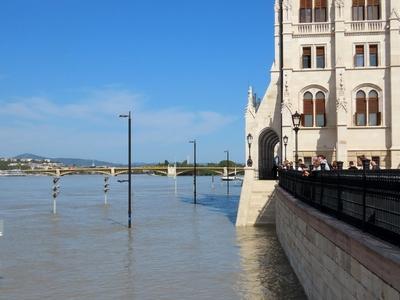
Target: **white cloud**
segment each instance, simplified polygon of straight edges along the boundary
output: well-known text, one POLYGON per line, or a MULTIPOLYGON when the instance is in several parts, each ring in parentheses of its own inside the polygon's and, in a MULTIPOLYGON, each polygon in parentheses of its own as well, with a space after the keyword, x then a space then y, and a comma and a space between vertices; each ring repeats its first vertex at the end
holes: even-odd
MULTIPOLYGON (((193 111, 180 107, 162 108, 145 106, 146 100, 144 96, 125 89, 112 86, 101 89, 87 90, 82 98, 69 103, 61 103, 55 100, 43 97, 19 98, 6 101, 0 101, 0 125, 3 129, 0 133, 0 139, 8 141, 7 146, 2 149, 11 155, 21 152, 35 152, 52 156, 77 156, 109 159, 113 157, 123 157, 125 144, 120 142, 126 138, 124 121, 118 118, 119 114, 132 110, 134 136, 134 140, 139 149, 152 149, 151 145, 173 146, 175 144, 187 143, 188 139, 211 135, 218 132, 236 120, 237 118, 211 111, 193 111)), ((121 160, 116 158, 112 160, 121 160)))

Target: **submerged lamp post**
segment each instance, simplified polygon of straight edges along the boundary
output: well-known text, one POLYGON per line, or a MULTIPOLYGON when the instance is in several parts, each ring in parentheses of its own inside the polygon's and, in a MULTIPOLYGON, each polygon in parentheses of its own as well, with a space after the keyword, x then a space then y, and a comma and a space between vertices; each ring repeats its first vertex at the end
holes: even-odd
POLYGON ((284 147, 285 149, 285 154, 284 159, 286 162, 287 158, 287 151, 288 137, 285 135, 283 138, 284 147))
POLYGON ((227 154, 227 195, 229 195, 229 182, 230 178, 229 173, 229 150, 225 150, 227 151, 223 151, 227 154))
POLYGON ((128 115, 119 115, 120 118, 128 118, 128 228, 131 228, 131 180, 131 112, 130 110, 128 115))
POLYGON ((248 167, 252 167, 253 163, 251 156, 251 145, 253 141, 253 136, 250 134, 247 135, 247 140, 249 152, 249 156, 247 161, 247 165, 248 167))
POLYGON ((296 110, 295 114, 292 115, 293 129, 295 132, 295 167, 297 171, 298 169, 298 132, 300 128, 301 116, 296 110))
POLYGON ((197 172, 196 153, 196 140, 192 140, 194 141, 189 141, 189 143, 193 143, 194 149, 194 159, 193 176, 193 186, 194 204, 197 204, 197 198, 196 181, 197 172))

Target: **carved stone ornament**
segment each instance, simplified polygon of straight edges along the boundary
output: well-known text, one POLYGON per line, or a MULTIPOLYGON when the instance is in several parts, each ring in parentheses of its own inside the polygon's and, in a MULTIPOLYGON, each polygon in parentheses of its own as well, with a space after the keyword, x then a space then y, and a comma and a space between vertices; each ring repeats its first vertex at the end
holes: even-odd
POLYGON ((343 8, 344 6, 344 1, 342 0, 335 0, 335 6, 338 8, 343 8))
POLYGON ((284 76, 285 77, 284 82, 284 94, 285 98, 289 98, 290 94, 289 93, 289 87, 288 80, 287 76, 288 77, 286 73, 284 76))
POLYGON ((342 110, 347 113, 347 102, 345 98, 344 97, 342 98, 338 98, 336 101, 336 109, 338 113, 341 109, 342 110))
POLYGON ((291 115, 292 113, 292 109, 293 105, 292 104, 288 98, 287 98, 285 100, 284 98, 284 102, 281 105, 281 113, 283 114, 285 109, 286 107, 291 115))
POLYGON ((341 18, 342 16, 343 18, 344 2, 343 0, 335 0, 335 4, 337 13, 337 16, 341 18))
POLYGON ((338 93, 340 96, 344 96, 345 90, 343 77, 343 73, 340 73, 339 76, 339 80, 338 93))
POLYGON ((290 21, 291 11, 292 9, 291 0, 283 0, 283 7, 284 13, 284 17, 286 21, 290 21))
POLYGON ((399 21, 400 23, 400 16, 395 9, 393 9, 390 16, 390 19, 394 19, 399 21))
POLYGON ((274 8, 276 13, 279 13, 280 5, 279 6, 279 1, 276 1, 274 8))

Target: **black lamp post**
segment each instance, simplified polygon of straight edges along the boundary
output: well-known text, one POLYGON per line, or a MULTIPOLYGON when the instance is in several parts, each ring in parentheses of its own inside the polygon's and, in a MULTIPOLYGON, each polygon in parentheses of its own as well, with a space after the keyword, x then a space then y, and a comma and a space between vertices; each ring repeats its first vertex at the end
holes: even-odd
POLYGON ((225 150, 227 151, 223 151, 227 154, 227 195, 229 195, 229 182, 230 178, 229 173, 229 150, 225 150))
POLYGON ((253 141, 253 136, 250 134, 247 135, 247 140, 249 152, 249 156, 247 161, 247 165, 248 167, 252 167, 253 163, 252 159, 251 158, 251 145, 253 141))
POLYGON ((298 170, 298 132, 300 128, 301 116, 296 110, 295 114, 292 115, 293 129, 295 132, 295 169, 298 170))
POLYGON ((287 159, 287 151, 288 137, 285 135, 283 138, 283 140, 285 151, 284 161, 288 160, 287 159))
POLYGON ((120 118, 128 118, 128 228, 131 228, 131 182, 132 184, 131 175, 131 113, 130 110, 128 115, 119 115, 120 118))
POLYGON ((198 203, 197 202, 197 192, 196 185, 197 187, 196 181, 197 171, 196 154, 196 140, 192 140, 194 141, 189 141, 189 143, 193 143, 194 147, 194 160, 193 177, 193 182, 194 190, 193 188, 194 198, 194 204, 198 203))

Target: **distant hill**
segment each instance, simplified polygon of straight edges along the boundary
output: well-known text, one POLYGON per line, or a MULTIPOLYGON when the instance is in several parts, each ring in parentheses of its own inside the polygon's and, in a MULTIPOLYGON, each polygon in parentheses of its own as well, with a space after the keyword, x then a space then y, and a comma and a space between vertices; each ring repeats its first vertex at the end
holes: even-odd
POLYGON ((41 160, 48 159, 48 158, 40 156, 33 154, 27 153, 23 153, 25 154, 21 154, 14 157, 16 159, 26 159, 41 160))
MULTIPOLYGON (((113 163, 109 162, 89 159, 71 158, 50 158, 28 153, 23 153, 25 154, 21 154, 14 157, 16 159, 27 159, 40 160, 49 159, 54 162, 59 162, 67 166, 76 165, 74 166, 79 166, 83 167, 84 166, 88 167, 93 165, 98 166, 113 166, 111 167, 123 166, 124 164, 113 163)), ((141 165, 143 164, 137 163, 133 164, 136 165, 141 165)))

